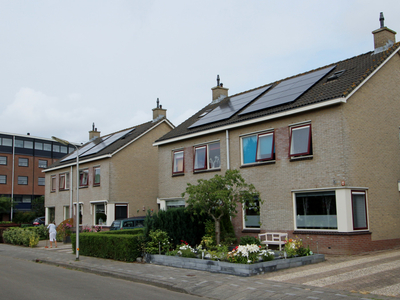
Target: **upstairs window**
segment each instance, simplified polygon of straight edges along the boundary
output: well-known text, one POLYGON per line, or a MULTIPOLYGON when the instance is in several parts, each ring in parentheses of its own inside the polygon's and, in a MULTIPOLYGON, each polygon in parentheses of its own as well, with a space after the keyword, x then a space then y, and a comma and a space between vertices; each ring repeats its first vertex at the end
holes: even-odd
POLYGON ((5 175, 0 175, 0 184, 6 184, 7 182, 7 176, 5 175))
POLYGON ((88 181, 89 173, 88 169, 83 169, 85 170, 80 170, 80 179, 79 181, 80 187, 84 187, 88 186, 88 181))
POLYGON ((7 165, 7 157, 5 156, 0 156, 0 165, 7 165))
POLYGON ((28 185, 28 177, 26 176, 18 176, 18 185, 28 185))
POLYGON ((184 151, 177 151, 173 152, 173 174, 179 174, 184 173, 184 151))
POLYGON ((38 163, 38 167, 41 168, 47 168, 48 163, 47 160, 39 160, 38 163))
POLYGON ((274 132, 267 132, 265 133, 248 135, 241 138, 242 152, 242 164, 252 164, 265 161, 272 160, 275 158, 274 149, 274 132))
POLYGON ((39 177, 38 180, 38 185, 41 186, 45 186, 45 178, 43 177, 39 177))
POLYGON ((51 192, 55 192, 56 190, 56 177, 57 176, 53 175, 51 177, 51 192))
POLYGON ((27 167, 28 167, 29 163, 29 162, 28 158, 19 158, 18 161, 18 166, 27 167))
POLYGON ((94 167, 94 178, 93 185, 95 186, 99 186, 100 184, 100 169, 101 171, 100 167, 94 167))
POLYGON ((12 139, 8 138, 0 138, 0 143, 1 141, 0 145, 5 146, 10 146, 11 148, 12 144, 12 139))
POLYGON ((294 157, 307 155, 311 155, 312 153, 311 130, 311 126, 310 124, 308 125, 300 126, 296 127, 292 127, 290 128, 291 132, 290 137, 290 157, 294 157))
POLYGON ((69 188, 69 173, 63 173, 59 175, 59 190, 68 190, 69 188))
POLYGON ((196 171, 200 170, 215 169, 220 169, 221 165, 220 156, 220 144, 221 143, 217 142, 216 143, 212 143, 202 146, 195 147, 194 170, 196 171))

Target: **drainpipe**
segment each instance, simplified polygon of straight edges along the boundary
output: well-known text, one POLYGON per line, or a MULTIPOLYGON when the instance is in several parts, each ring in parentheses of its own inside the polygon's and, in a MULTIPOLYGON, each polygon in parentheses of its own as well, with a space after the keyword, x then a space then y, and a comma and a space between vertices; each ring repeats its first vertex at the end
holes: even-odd
POLYGON ((70 177, 70 184, 69 182, 70 188, 70 197, 69 214, 69 218, 72 218, 73 201, 73 179, 72 181, 73 175, 73 168, 71 165, 70 170, 70 174, 69 179, 70 177))
POLYGON ((12 168, 12 180, 11 197, 11 222, 13 219, 13 205, 14 187, 14 183, 15 165, 15 136, 13 136, 13 151, 12 168))
POLYGON ((229 143, 229 130, 226 130, 226 144, 227 160, 227 170, 231 169, 230 168, 230 158, 229 143))

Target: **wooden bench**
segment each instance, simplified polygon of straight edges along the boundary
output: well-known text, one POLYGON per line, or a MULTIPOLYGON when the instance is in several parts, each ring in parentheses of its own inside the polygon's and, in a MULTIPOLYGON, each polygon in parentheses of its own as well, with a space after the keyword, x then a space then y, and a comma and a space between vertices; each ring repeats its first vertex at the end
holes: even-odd
POLYGON ((263 234, 258 234, 258 236, 262 244, 268 245, 279 245, 279 249, 281 252, 281 246, 285 244, 288 237, 288 234, 286 233, 261 233, 263 234))

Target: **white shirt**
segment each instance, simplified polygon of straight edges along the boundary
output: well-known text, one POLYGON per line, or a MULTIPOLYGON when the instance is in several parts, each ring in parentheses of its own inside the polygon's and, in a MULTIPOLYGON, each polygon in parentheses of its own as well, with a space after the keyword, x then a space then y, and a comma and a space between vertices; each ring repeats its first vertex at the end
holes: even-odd
POLYGON ((49 229, 49 233, 56 233, 56 226, 55 225, 51 223, 51 224, 48 225, 47 229, 49 229))

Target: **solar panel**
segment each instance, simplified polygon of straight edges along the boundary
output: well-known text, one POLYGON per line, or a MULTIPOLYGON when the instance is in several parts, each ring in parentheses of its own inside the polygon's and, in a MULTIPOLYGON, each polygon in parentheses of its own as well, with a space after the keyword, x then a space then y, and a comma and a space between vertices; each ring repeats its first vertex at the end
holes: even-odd
POLYGON ((249 113, 260 110, 279 105, 291 102, 295 100, 310 88, 321 79, 328 73, 337 66, 327 68, 313 72, 307 74, 283 81, 258 99, 238 115, 243 115, 249 113))
POLYGON ((187 128, 192 128, 203 125, 223 120, 228 119, 235 114, 241 109, 272 86, 268 86, 262 88, 235 96, 231 97, 228 101, 222 101, 220 105, 190 126, 187 128))
POLYGON ((99 143, 94 147, 89 150, 81 155, 79 156, 85 156, 98 153, 99 152, 119 139, 131 131, 135 130, 133 129, 127 129, 129 130, 122 131, 114 134, 99 143))
MULTIPOLYGON (((93 141, 80 148, 79 149, 80 157, 82 152, 83 154, 86 150, 87 151, 96 145, 93 141)), ((76 159, 76 153, 77 155, 76 149, 75 151, 61 160, 61 162, 72 159, 76 159)))

